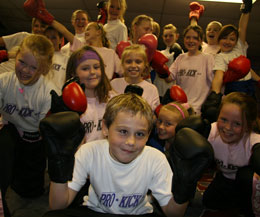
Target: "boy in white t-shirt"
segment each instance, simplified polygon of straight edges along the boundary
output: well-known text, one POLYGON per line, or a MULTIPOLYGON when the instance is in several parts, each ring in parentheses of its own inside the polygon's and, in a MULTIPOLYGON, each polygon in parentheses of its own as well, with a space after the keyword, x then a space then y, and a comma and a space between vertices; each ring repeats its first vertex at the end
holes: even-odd
MULTIPOLYGON (((141 97, 136 94, 128 93, 119 95, 114 97, 108 102, 102 123, 103 125, 102 130, 107 139, 94 141, 83 145, 79 148, 75 155, 75 164, 73 169, 74 153, 77 149, 77 146, 80 142, 80 133, 83 138, 84 133, 81 129, 79 118, 76 113, 71 114, 65 113, 55 114, 48 117, 43 120, 40 127, 48 147, 49 165, 49 173, 51 181, 50 192, 50 208, 54 210, 45 214, 45 217, 50 216, 103 216, 105 212, 109 216, 115 216, 119 214, 127 215, 152 216, 159 216, 153 213, 153 208, 147 197, 148 190, 151 190, 153 196, 157 200, 166 216, 183 216, 193 190, 187 185, 187 178, 184 182, 177 169, 174 177, 169 164, 164 154, 158 150, 145 145, 153 126, 153 113, 147 102, 141 97), (84 197, 83 206, 65 209, 69 206, 85 183, 87 179, 91 180, 88 195, 84 197), (56 136, 65 131, 70 134, 74 134, 73 138, 63 133, 64 137, 62 140, 56 136), (53 150, 64 149, 62 154, 53 150), (71 177, 71 170, 73 170, 73 176, 72 181, 68 181, 71 177), (64 118, 67 119, 69 124, 64 124, 64 118), (174 197, 172 192, 173 185, 174 197)), ((180 162, 175 162, 174 167, 180 162)), ((194 172, 190 171, 189 176, 194 172)), ((179 166, 183 165, 182 161, 179 166)))

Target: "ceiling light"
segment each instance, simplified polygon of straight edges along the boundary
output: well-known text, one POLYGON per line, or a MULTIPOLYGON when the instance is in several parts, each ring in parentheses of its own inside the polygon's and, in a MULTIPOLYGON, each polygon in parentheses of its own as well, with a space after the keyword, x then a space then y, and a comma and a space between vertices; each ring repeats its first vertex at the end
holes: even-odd
MULTIPOLYGON (((199 0, 202 1, 207 1, 218 2, 222 2, 235 3, 242 3, 242 0, 199 0)), ((253 4, 255 1, 257 0, 253 0, 253 4)))

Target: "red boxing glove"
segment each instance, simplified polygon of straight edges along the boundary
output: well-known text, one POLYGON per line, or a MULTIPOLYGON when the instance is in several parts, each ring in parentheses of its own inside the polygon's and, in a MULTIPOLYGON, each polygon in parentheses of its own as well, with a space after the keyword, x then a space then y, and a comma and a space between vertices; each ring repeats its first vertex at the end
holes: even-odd
POLYGON ((205 7, 197 2, 191 2, 189 6, 190 8, 189 19, 195 18, 198 21, 200 17, 200 15, 201 17, 205 9, 205 7))
POLYGON ((131 45, 131 43, 127 41, 122 41, 118 43, 116 48, 116 52, 118 55, 121 60, 121 58, 122 54, 125 48, 131 45))
POLYGON ((168 58, 163 54, 160 51, 156 50, 153 56, 152 60, 151 65, 153 68, 158 74, 160 78, 167 78, 170 74, 170 72, 167 65, 165 64, 168 62, 168 58))
POLYGON ((156 50, 158 45, 157 37, 153 34, 147 34, 143 35, 143 36, 139 38, 138 43, 138 44, 142 44, 145 45, 146 49, 146 51, 148 62, 150 62, 151 61, 156 50))
POLYGON ((187 103, 187 98, 186 94, 182 88, 180 86, 176 85, 172 85, 172 87, 170 89, 170 96, 173 101, 176 101, 180 103, 187 103))
POLYGON ((8 54, 6 50, 0 50, 0 63, 8 60, 8 54))
POLYGON ((86 111, 87 107, 87 101, 86 96, 84 92, 78 83, 74 82, 72 82, 65 86, 62 93, 62 98, 64 103, 67 107, 73 111, 81 112, 83 113, 86 111))
POLYGON ((102 2, 97 3, 97 8, 99 9, 99 13, 97 18, 97 22, 103 24, 103 25, 106 24, 107 20, 107 5, 105 1, 100 1, 102 2))
POLYGON ((223 83, 226 83, 236 81, 246 76, 249 72, 251 68, 251 64, 249 59, 242 55, 238 57, 229 62, 228 66, 228 70, 224 73, 223 79, 223 83))
POLYGON ((27 14, 28 14, 32 17, 36 18, 43 21, 44 22, 49 25, 51 25, 54 19, 54 17, 47 11, 44 3, 43 0, 28 0, 24 3, 23 7, 27 14))

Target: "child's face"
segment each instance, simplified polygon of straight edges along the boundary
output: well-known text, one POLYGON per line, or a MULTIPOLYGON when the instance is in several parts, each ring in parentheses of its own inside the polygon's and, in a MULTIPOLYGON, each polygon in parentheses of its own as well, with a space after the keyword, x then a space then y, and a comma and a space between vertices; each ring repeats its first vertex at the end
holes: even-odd
POLYGON ((131 52, 130 52, 128 56, 126 56, 122 65, 124 70, 125 75, 130 78, 133 79, 137 79, 142 77, 142 73, 144 72, 145 68, 145 63, 142 55, 137 53, 131 52))
POLYGON ((145 146, 149 136, 148 126, 148 122, 146 118, 139 113, 134 115, 130 112, 124 111, 120 111, 117 115, 115 119, 108 129, 103 121, 102 128, 104 135, 108 137, 109 147, 109 151, 112 158, 117 161, 126 164, 131 162, 138 157, 138 156, 143 150, 145 146))
POLYGON ((178 37, 178 33, 177 35, 174 30, 170 29, 165 29, 163 33, 163 36, 162 37, 164 42, 166 46, 171 47, 169 46, 175 45, 173 44, 177 41, 178 37))
POLYGON ((57 31, 55 30, 47 30, 49 31, 45 32, 45 36, 51 41, 54 47, 55 51, 59 51, 60 49, 61 39, 57 31))
POLYGON ((109 20, 114 20, 118 19, 121 11, 121 8, 118 0, 111 0, 110 3, 110 5, 108 9, 108 14, 109 20))
POLYGON ((88 23, 88 18, 86 14, 84 13, 79 13, 81 12, 77 13, 75 20, 72 23, 73 27, 74 25, 75 32, 79 34, 84 33, 85 30, 88 23))
POLYGON ((222 106, 217 122, 217 125, 220 136, 223 141, 224 142, 230 144, 234 144, 238 142, 242 138, 243 134, 243 126, 242 115, 240 107, 238 105, 231 103, 229 103, 222 106))
POLYGON ((18 79, 22 84, 27 85, 33 85, 39 78, 41 74, 40 70, 38 68, 37 60, 27 48, 21 48, 21 49, 17 55, 16 58, 15 69, 16 75, 18 79))
POLYGON ((214 23, 210 24, 209 24, 206 30, 206 35, 207 41, 209 45, 217 45, 218 43, 218 38, 219 32, 220 30, 219 25, 218 25, 214 23))
POLYGON ((172 139, 175 135, 175 129, 180 120, 180 114, 177 114, 177 113, 167 109, 168 108, 161 108, 156 124, 157 131, 158 133, 158 137, 162 140, 167 140, 172 139))
POLYGON ((95 26, 93 25, 95 24, 89 24, 86 29, 85 34, 85 38, 86 42, 88 42, 95 41, 100 35, 100 30, 97 30, 95 26))
POLYGON ((46 29, 46 25, 42 25, 42 23, 38 20, 36 19, 34 24, 32 28, 32 32, 35 34, 43 34, 45 29, 46 29))
POLYGON ((235 33, 233 32, 230 33, 230 34, 223 38, 219 40, 219 42, 220 48, 222 52, 227 52, 232 51, 232 50, 235 46, 237 42, 237 37, 235 33))
POLYGON ((186 48, 188 51, 189 52, 197 52, 202 41, 199 36, 197 32, 192 29, 190 29, 186 34, 184 37, 184 44, 186 48))
POLYGON ((152 22, 147 20, 143 20, 139 25, 135 25, 134 27, 135 31, 135 35, 137 40, 141 37, 146 34, 152 33, 152 22))
POLYGON ((101 70, 100 61, 95 59, 87 59, 79 64, 76 69, 76 74, 79 78, 80 79, 80 83, 84 83, 86 91, 89 90, 93 90, 99 83, 101 79, 101 70))

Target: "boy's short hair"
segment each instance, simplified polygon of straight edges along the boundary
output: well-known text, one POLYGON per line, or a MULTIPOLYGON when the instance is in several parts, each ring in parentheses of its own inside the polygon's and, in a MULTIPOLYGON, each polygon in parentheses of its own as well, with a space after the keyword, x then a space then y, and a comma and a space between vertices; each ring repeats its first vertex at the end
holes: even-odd
POLYGON ((103 117, 104 121, 108 129, 114 121, 119 112, 130 112, 134 115, 140 114, 142 116, 147 120, 148 124, 148 131, 151 132, 154 123, 153 116, 153 112, 150 105, 146 102, 146 100, 136 94, 130 93, 124 93, 126 94, 121 94, 116 96, 109 100, 106 107, 105 113, 103 117))
POLYGON ((54 48, 52 42, 46 37, 42 35, 34 34, 28 35, 30 36, 25 37, 20 46, 17 52, 17 54, 19 53, 21 49, 25 48, 29 50, 31 50, 30 51, 37 61, 38 67, 36 68, 40 69, 41 73, 41 74, 45 75, 49 72, 52 62, 52 60, 54 52, 54 48))
POLYGON ((234 33, 236 36, 237 41, 239 37, 239 32, 236 26, 232 25, 233 24, 229 24, 224 26, 223 26, 220 31, 218 38, 218 42, 222 39, 223 39, 229 35, 230 33, 234 32, 234 33))

